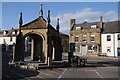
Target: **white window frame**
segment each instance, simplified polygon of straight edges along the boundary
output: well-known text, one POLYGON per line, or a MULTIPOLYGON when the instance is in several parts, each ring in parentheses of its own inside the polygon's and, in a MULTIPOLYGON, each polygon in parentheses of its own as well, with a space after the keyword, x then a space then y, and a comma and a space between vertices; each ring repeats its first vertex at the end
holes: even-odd
POLYGON ((80 41, 79 40, 79 36, 77 34, 75 37, 75 42, 76 42, 80 41), (76 41, 76 38, 78 38, 78 40, 76 41))
POLYGON ((95 35, 93 34, 91 34, 90 38, 91 42, 95 42, 95 35), (94 40, 91 40, 91 37, 94 37, 94 40))
POLYGON ((83 42, 86 42, 86 35, 84 33, 82 36, 82 40, 83 42), (83 39, 83 37, 85 37, 85 41, 83 39))

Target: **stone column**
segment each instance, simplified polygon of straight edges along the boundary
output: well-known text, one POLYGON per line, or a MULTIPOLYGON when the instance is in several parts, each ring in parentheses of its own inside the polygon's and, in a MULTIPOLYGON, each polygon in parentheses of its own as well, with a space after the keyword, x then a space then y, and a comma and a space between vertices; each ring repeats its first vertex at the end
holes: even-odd
POLYGON ((13 54, 12 63, 14 63, 15 57, 15 43, 13 43, 13 54))
POLYGON ((99 54, 99 45, 97 45, 97 54, 99 54))
POLYGON ((53 51, 52 58, 54 61, 55 55, 55 48, 53 46, 53 51))
POLYGON ((31 48, 31 62, 33 60, 34 56, 34 39, 32 39, 31 48))

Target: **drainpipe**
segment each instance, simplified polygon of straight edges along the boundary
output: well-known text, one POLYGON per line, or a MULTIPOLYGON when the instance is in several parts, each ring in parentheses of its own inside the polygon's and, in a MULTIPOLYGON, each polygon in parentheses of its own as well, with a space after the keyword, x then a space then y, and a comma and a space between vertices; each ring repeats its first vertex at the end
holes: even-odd
POLYGON ((115 56, 115 34, 113 32, 113 44, 114 54, 114 58, 115 56))

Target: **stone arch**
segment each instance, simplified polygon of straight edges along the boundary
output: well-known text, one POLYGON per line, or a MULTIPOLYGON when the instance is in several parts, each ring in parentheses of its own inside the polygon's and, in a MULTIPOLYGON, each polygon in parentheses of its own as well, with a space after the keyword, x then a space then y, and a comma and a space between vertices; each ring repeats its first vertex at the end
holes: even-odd
MULTIPOLYGON (((23 35, 24 41, 24 46, 25 44, 25 38, 29 36, 31 38, 31 42, 30 47, 31 47, 30 50, 30 58, 29 59, 34 61, 38 61, 39 60, 43 62, 44 62, 44 56, 43 51, 44 43, 43 43, 45 39, 44 35, 38 32, 30 31, 32 32, 29 32, 23 35)), ((25 51, 25 48, 24 49, 25 51)), ((24 58, 25 58, 25 57, 24 56, 24 58)))
POLYGON ((43 40, 46 40, 44 35, 42 33, 35 31, 31 31, 26 33, 22 36, 25 37, 31 34, 36 34, 42 37, 43 40))

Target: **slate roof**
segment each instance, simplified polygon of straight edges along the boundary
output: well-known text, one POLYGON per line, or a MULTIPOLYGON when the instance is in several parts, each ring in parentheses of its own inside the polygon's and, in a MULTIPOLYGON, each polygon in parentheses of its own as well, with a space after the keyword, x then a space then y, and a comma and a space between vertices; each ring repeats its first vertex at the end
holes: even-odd
POLYGON ((0 30, 0 37, 15 37, 19 34, 17 34, 18 29, 10 29, 12 30, 0 30), (4 34, 4 31, 6 31, 7 32, 5 36, 4 34), (14 32, 15 30, 15 34, 12 34, 12 32, 14 32))
POLYGON ((7 34, 6 33, 5 37, 16 37, 18 34, 17 35, 18 29, 12 29, 10 30, 9 30, 7 34), (15 30, 15 34, 12 34, 12 32, 14 32, 15 30))
POLYGON ((73 25, 72 30, 76 29, 76 27, 81 27, 81 29, 90 29, 91 27, 91 25, 97 25, 95 26, 99 27, 99 22, 93 22, 89 23, 87 22, 83 22, 85 23, 77 24, 73 25))
POLYGON ((120 34, 120 27, 118 23, 120 23, 120 21, 112 21, 110 22, 104 22, 103 27, 103 33, 118 33, 119 32, 120 34))

